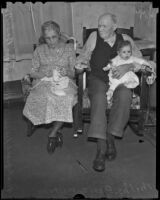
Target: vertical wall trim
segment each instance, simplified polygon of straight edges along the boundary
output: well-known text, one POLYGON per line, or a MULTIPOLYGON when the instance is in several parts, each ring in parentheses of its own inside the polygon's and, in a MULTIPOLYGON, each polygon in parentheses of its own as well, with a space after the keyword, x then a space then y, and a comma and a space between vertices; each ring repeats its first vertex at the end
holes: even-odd
POLYGON ((75 29, 73 19, 73 5, 74 4, 70 3, 71 7, 71 14, 72 26, 73 36, 75 36, 75 29))
POLYGON ((32 4, 32 2, 30 2, 30 7, 31 17, 32 21, 35 34, 36 40, 37 42, 37 37, 38 39, 36 28, 34 16, 32 4))

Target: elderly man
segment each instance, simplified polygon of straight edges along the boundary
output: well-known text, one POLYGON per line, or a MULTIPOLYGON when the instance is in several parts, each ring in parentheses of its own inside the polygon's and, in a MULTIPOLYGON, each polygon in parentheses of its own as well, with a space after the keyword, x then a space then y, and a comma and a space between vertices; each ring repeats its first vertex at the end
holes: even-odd
MULTIPOLYGON (((98 31, 91 33, 84 47, 83 52, 77 59, 77 63, 76 68, 78 69, 79 64, 83 62, 88 61, 90 65, 91 70, 88 79, 89 80, 88 85, 89 96, 91 103, 91 121, 88 133, 88 137, 97 138, 97 151, 95 160, 93 162, 93 169, 97 171, 105 171, 105 159, 111 160, 115 159, 116 155, 116 149, 114 140, 114 136, 119 137, 123 136, 124 129, 129 119, 130 108, 132 96, 131 90, 127 88, 123 85, 118 86, 113 95, 113 104, 110 112, 108 125, 107 126, 106 110, 107 106, 106 95, 109 85, 109 82, 107 73, 103 71, 103 67, 105 67, 109 62, 109 61, 117 55, 117 46, 119 41, 126 40, 130 40, 132 47, 132 53, 134 56, 141 57, 141 53, 135 45, 134 42, 128 35, 118 34, 115 31, 117 27, 116 22, 116 16, 110 13, 106 13, 99 17, 98 22, 98 31)), ((131 64, 126 64, 118 67, 114 72, 114 78, 120 79, 125 73, 134 69, 135 65, 131 64)), ((79 67, 79 72, 81 71, 79 67)))

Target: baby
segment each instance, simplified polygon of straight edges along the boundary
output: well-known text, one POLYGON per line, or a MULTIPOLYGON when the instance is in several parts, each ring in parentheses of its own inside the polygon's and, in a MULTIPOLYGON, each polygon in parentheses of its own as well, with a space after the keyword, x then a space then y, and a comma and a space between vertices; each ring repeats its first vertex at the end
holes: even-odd
POLYGON ((69 78, 65 76, 66 77, 61 76, 58 70, 57 69, 53 69, 53 76, 51 77, 45 77, 40 80, 43 81, 49 81, 54 84, 52 88, 52 92, 57 95, 60 96, 65 96, 66 94, 64 90, 64 89, 68 87, 69 82, 69 78))
POLYGON ((134 88, 138 86, 139 84, 139 79, 135 73, 131 71, 130 71, 125 74, 120 79, 112 78, 112 69, 114 70, 117 66, 125 64, 136 63, 140 64, 141 66, 141 68, 135 67, 135 70, 133 71, 137 71, 144 68, 143 67, 142 65, 145 65, 152 69, 150 65, 146 60, 132 56, 132 48, 131 43, 127 40, 126 40, 119 43, 117 50, 118 55, 110 61, 112 62, 102 69, 105 71, 110 70, 108 75, 109 77, 109 84, 110 86, 106 94, 107 94, 107 98, 108 102, 110 102, 112 98, 114 90, 116 89, 118 85, 123 84, 128 88, 134 88))

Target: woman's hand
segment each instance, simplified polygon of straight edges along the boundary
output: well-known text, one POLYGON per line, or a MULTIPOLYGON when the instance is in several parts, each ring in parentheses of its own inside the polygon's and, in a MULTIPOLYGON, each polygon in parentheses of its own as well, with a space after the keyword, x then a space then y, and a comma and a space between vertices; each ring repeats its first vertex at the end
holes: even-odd
POLYGON ((67 72, 66 68, 62 67, 58 70, 61 76, 67 76, 67 72))
POLYGON ((50 68, 50 70, 47 70, 45 73, 46 76, 48 77, 52 77, 53 76, 53 72, 50 68))
POLYGON ((130 70, 134 68, 134 65, 132 63, 130 64, 119 65, 118 67, 112 69, 112 75, 113 73, 112 77, 118 79, 119 79, 126 73, 130 71, 132 71, 130 70))

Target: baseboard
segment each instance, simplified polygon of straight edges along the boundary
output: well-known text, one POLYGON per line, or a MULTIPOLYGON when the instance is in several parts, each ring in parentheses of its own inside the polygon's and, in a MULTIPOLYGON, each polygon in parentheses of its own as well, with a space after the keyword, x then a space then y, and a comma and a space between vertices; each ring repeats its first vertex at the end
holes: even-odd
POLYGON ((13 100, 19 99, 23 99, 23 94, 22 89, 21 80, 17 80, 15 81, 8 81, 3 83, 3 97, 4 101, 13 100))

